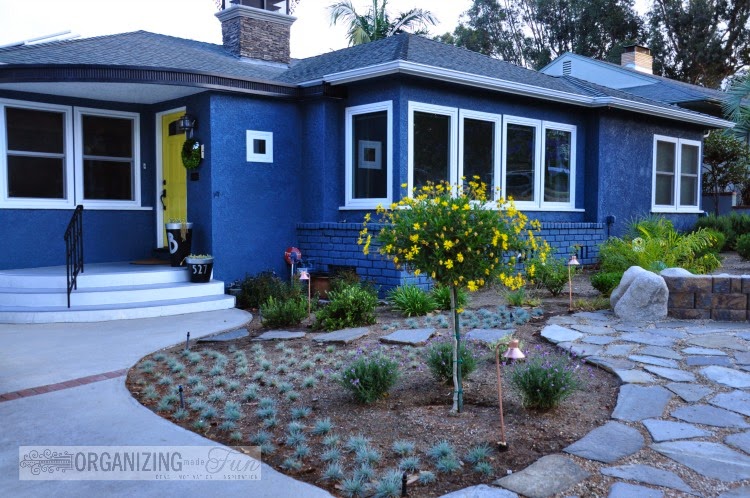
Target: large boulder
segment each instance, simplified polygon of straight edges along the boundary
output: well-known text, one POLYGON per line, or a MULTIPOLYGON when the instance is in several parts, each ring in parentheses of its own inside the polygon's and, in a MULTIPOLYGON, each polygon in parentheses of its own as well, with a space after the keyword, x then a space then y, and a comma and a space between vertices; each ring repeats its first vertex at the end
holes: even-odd
POLYGON ((667 306, 669 293, 666 283, 661 276, 634 265, 625 272, 618 287, 611 294, 610 302, 615 313, 620 318, 627 321, 654 321, 666 318, 668 310, 667 306))

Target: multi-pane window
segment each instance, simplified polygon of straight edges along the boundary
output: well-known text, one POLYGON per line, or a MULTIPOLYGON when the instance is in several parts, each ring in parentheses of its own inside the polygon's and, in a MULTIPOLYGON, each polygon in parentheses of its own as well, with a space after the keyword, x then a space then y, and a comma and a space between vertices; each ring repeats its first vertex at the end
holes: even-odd
POLYGON ((653 200, 653 211, 698 211, 700 186, 700 163, 701 157, 700 142, 656 135, 654 141, 653 200))
POLYGON ((6 124, 6 140, 7 198, 49 199, 66 199, 66 184, 65 113, 55 111, 9 107, 5 107, 4 120, 6 124))
POLYGON ((444 180, 454 184, 477 177, 487 185, 487 198, 491 200, 512 197, 520 209, 575 210, 576 126, 510 116, 410 102, 408 123, 409 129, 409 188, 418 188, 429 182, 437 183, 444 180))
POLYGON ((91 208, 114 209, 140 206, 140 177, 138 167, 138 115, 134 113, 5 100, 0 100, 0 208, 67 208, 81 203, 91 208))
POLYGON ((392 147, 391 143, 392 129, 392 103, 388 101, 379 103, 347 108, 346 113, 346 207, 369 209, 381 204, 385 206, 390 205, 392 194, 392 147))

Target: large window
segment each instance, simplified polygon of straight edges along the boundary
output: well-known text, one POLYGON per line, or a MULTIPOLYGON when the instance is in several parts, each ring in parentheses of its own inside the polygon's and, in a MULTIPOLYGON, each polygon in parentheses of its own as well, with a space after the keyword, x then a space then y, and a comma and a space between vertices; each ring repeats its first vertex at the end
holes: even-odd
POLYGON ((410 102, 408 123, 409 133, 409 171, 408 186, 410 194, 413 188, 420 188, 428 182, 437 183, 444 180, 454 184, 458 181, 457 140, 458 135, 456 122, 458 115, 457 109, 453 108, 410 102))
POLYGON ((477 176, 487 187, 486 197, 490 200, 494 200, 499 186, 500 164, 499 148, 501 128, 501 116, 492 114, 461 110, 460 115, 459 138, 459 178, 470 180, 477 176))
POLYGON ((575 209, 576 127, 564 124, 509 116, 504 116, 504 136, 505 152, 503 156, 503 191, 506 197, 512 197, 520 209, 557 209, 566 210, 575 209))
POLYGON ((346 207, 370 209, 380 204, 387 206, 391 203, 392 193, 392 148, 391 144, 392 130, 392 103, 388 101, 379 103, 347 108, 346 113, 346 207))
POLYGON ((0 100, 0 208, 67 208, 81 203, 90 208, 117 208, 140 207, 140 178, 138 166, 138 114, 13 101, 0 100))
POLYGON ((654 139, 654 157, 652 210, 657 212, 698 211, 700 184, 700 169, 701 147, 700 142, 657 135, 654 139))

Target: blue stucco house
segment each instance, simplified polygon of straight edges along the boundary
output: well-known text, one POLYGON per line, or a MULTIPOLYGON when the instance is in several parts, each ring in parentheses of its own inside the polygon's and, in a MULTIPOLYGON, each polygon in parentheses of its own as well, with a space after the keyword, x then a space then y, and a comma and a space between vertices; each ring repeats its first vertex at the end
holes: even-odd
POLYGON ((364 256, 356 242, 362 216, 380 204, 388 205, 424 182, 477 175, 515 200, 519 208, 542 223, 544 237, 563 254, 575 247, 584 263, 596 260, 598 242, 621 232, 629 219, 650 213, 666 214, 680 227, 689 227, 700 213, 701 140, 707 130, 732 126, 720 115, 720 93, 648 74, 648 52, 640 46, 627 49, 622 67, 566 53, 539 73, 408 33, 307 59, 289 60, 289 28, 295 19, 284 10, 266 10, 244 0, 216 13, 223 30, 223 46, 143 32, 0 48, 0 221, 4 251, 0 269, 51 266, 65 263, 62 235, 76 205, 84 205, 85 262, 125 261, 144 258, 165 245, 164 222, 173 216, 194 222, 193 249, 215 255, 215 277, 229 281, 267 269, 285 271, 284 249, 295 245, 321 269, 353 266, 361 276, 389 287, 409 278, 375 255, 364 256), (180 150, 187 134, 176 123, 186 113, 195 126, 189 133, 202 144, 203 161, 197 170, 185 171, 180 162, 180 150))

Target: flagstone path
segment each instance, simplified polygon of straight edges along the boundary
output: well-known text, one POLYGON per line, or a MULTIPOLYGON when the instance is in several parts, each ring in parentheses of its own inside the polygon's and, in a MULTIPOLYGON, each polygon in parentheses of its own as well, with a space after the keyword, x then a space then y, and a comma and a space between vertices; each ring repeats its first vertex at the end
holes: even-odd
POLYGON ((527 468, 495 481, 497 495, 492 493, 492 488, 470 488, 454 493, 450 497, 491 496, 506 497, 519 495, 537 498, 552 496, 592 496, 587 481, 597 478, 604 486, 609 498, 633 497, 694 496, 729 498, 750 496, 750 323, 668 320, 650 324, 628 323, 619 320, 610 311, 553 317, 541 333, 547 340, 583 358, 591 365, 610 371, 623 383, 610 421, 564 449, 564 454, 546 456, 527 468))

